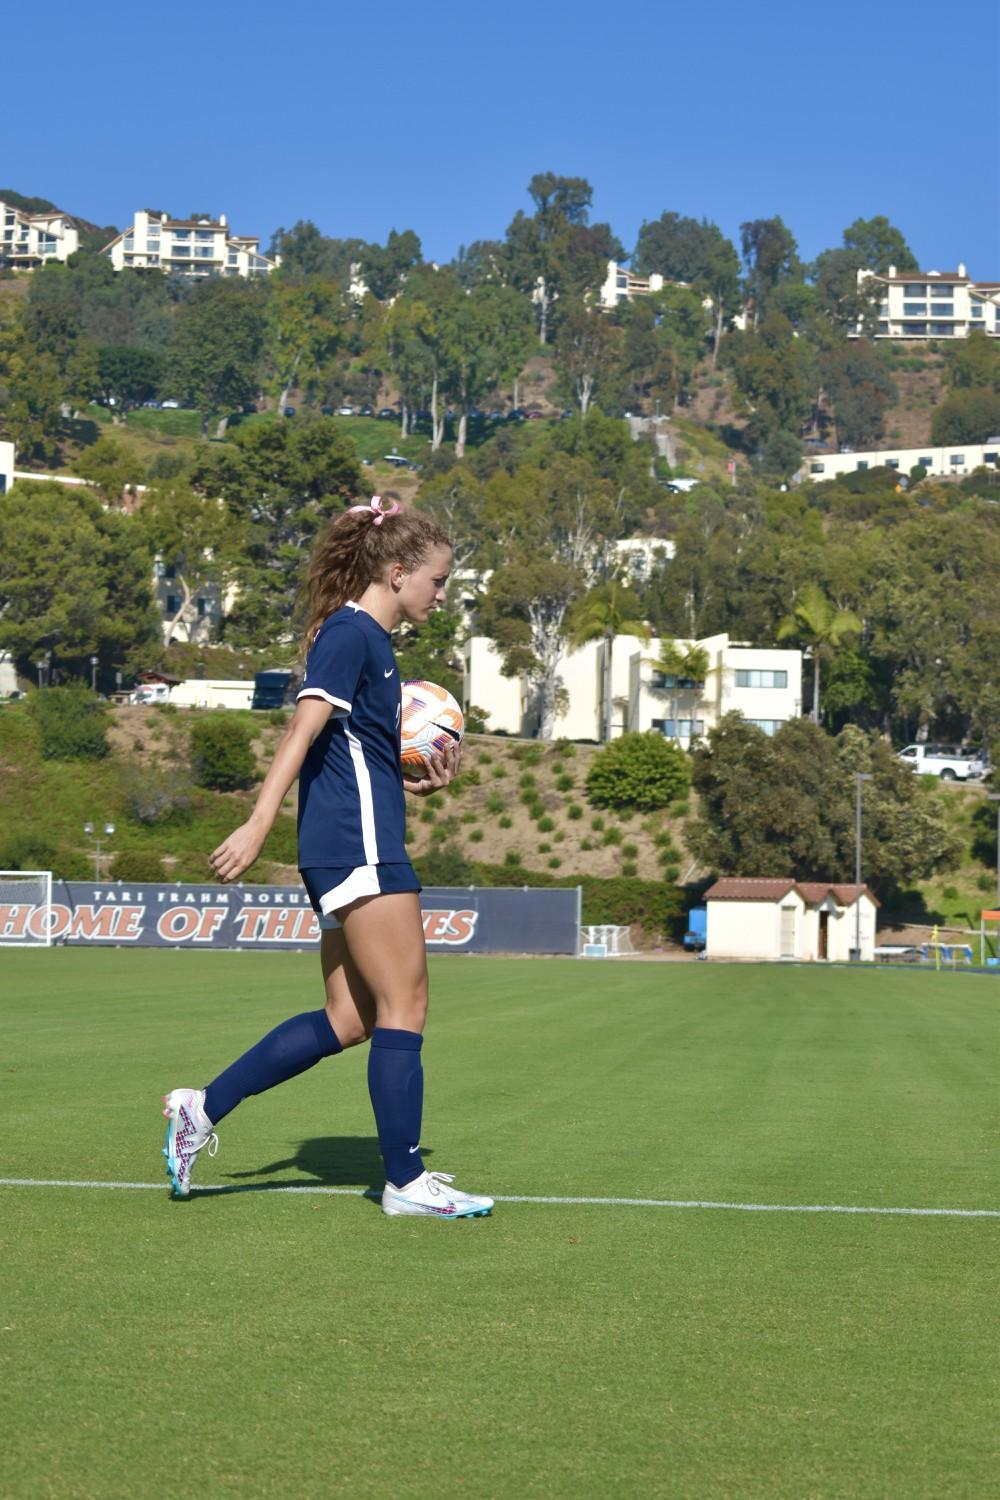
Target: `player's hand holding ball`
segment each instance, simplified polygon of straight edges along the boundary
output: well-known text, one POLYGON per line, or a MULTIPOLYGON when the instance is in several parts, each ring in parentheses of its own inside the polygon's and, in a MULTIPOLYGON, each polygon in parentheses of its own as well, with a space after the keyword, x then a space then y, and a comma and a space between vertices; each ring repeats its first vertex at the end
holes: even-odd
POLYGON ((401 761, 405 789, 413 795, 426 796, 446 787, 460 769, 465 718, 455 699, 440 686, 424 681, 410 681, 402 683, 401 736, 401 761))

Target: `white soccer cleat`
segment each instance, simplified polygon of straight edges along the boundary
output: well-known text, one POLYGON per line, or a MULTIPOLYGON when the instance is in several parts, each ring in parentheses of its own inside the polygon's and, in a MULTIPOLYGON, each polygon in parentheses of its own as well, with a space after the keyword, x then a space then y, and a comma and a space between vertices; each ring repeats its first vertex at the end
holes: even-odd
POLYGON ((490 1214, 495 1203, 492 1198, 467 1194, 454 1189, 450 1185, 453 1181, 452 1175, 438 1172, 424 1172, 421 1176, 401 1189, 387 1182, 382 1195, 382 1209, 386 1215, 422 1215, 445 1219, 486 1216, 490 1214))
POLYGON ((218 1138, 204 1110, 204 1090, 175 1089, 163 1099, 163 1114, 168 1120, 165 1143, 163 1150, 175 1197, 184 1197, 189 1195, 191 1173, 198 1153, 207 1145, 209 1155, 214 1156, 218 1148, 218 1138))

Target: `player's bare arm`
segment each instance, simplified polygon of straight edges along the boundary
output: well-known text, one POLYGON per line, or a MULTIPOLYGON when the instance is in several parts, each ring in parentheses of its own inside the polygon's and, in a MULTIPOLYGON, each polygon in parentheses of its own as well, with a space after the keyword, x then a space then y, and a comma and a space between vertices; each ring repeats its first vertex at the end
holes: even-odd
POLYGON ((217 875, 224 881, 236 880, 258 857, 283 801, 300 771, 307 752, 329 719, 333 706, 322 699, 309 697, 299 700, 294 713, 280 741, 250 817, 223 841, 211 854, 210 861, 217 875))

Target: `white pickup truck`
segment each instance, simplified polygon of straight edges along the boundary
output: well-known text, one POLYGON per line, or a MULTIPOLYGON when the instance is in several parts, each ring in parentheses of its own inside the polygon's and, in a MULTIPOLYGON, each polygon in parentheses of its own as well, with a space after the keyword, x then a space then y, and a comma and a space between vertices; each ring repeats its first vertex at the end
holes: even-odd
POLYGON ((898 753, 898 757, 920 774, 937 776, 942 780, 966 780, 984 777, 987 767, 978 752, 965 752, 953 747, 934 744, 910 744, 898 753))

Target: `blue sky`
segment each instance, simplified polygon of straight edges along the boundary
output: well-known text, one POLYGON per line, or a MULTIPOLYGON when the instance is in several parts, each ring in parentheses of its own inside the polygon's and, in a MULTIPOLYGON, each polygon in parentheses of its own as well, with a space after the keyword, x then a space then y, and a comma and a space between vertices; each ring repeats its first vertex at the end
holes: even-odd
POLYGON ((816 11, 784 0, 769 4, 602 4, 556 0, 534 6, 301 0, 286 7, 250 0, 234 6, 118 8, 53 2, 14 8, 5 19, 4 128, 0 146, 0 185, 41 196, 99 223, 125 224, 138 206, 153 205, 177 214, 226 211, 236 232, 262 234, 309 217, 327 234, 383 240, 391 227, 416 229, 429 259, 448 260, 461 242, 502 235, 536 170, 585 176, 594 186, 593 219, 608 220, 629 250, 641 223, 667 209, 714 220, 736 241, 741 221, 781 213, 807 258, 836 243, 852 219, 884 213, 903 230, 923 269, 954 269, 962 259, 975 277, 1000 280, 1000 122, 994 82, 1000 27, 995 0, 972 0, 954 11, 919 0, 875 6, 852 0, 816 11))

